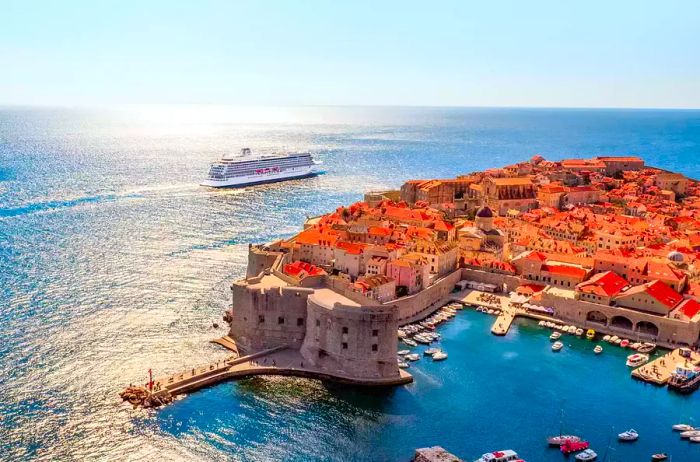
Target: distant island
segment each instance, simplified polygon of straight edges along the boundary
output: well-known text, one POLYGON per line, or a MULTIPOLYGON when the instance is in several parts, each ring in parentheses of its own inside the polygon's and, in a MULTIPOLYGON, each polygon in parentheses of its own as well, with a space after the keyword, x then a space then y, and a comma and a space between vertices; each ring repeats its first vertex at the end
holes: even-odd
POLYGON ((511 297, 491 332, 503 336, 515 316, 522 315, 584 327, 590 331, 673 348, 697 346, 700 334, 700 312, 697 256, 700 249, 700 189, 696 182, 680 174, 649 167, 639 157, 603 157, 549 161, 537 155, 529 161, 446 179, 409 180, 397 191, 371 192, 361 201, 307 220, 302 231, 290 238, 250 247, 246 278, 232 283, 232 307, 223 316, 230 326, 229 335, 216 341, 235 352, 229 360, 149 382, 146 388, 128 390, 123 397, 135 404, 158 405, 170 401, 170 396, 225 379, 264 374, 293 375, 371 386, 400 385, 413 379, 397 362, 397 335, 401 327, 424 320, 449 302, 458 301, 472 305, 501 293, 511 297))

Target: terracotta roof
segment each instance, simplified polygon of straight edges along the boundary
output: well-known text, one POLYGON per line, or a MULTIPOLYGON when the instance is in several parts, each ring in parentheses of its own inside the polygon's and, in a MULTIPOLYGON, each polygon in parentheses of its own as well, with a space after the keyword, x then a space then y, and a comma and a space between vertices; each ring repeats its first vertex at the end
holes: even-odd
POLYGON ((326 274, 326 273, 323 269, 309 263, 301 261, 296 261, 289 264, 284 265, 283 272, 289 275, 302 279, 305 277, 326 274))
POLYGON ((585 269, 579 267, 568 265, 542 265, 541 270, 546 271, 550 273, 562 276, 580 278, 580 279, 584 278, 587 273, 585 269))
POLYGON ((360 255, 364 250, 367 244, 359 243, 353 243, 343 241, 337 242, 336 247, 342 250, 349 254, 360 255))
POLYGON ((636 286, 629 289, 622 294, 622 297, 626 297, 637 294, 646 293, 669 309, 675 307, 683 298, 680 294, 661 281, 654 280, 648 283, 636 286))
POLYGON ((687 299, 678 306, 677 310, 690 319, 693 319, 700 311, 700 303, 693 299, 687 299))
POLYGON ((595 275, 588 280, 577 285, 576 289, 581 292, 610 297, 614 296, 620 293, 625 287, 629 286, 629 283, 622 277, 611 271, 607 271, 595 275))

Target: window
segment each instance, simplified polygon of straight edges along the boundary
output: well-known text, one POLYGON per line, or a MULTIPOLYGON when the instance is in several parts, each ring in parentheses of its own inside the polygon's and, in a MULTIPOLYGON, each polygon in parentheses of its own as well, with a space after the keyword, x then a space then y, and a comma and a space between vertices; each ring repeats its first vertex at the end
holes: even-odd
POLYGON ((372 347, 372 351, 374 352, 378 351, 378 346, 377 344, 373 344, 372 347))
POLYGON ((342 327, 342 333, 344 334, 348 334, 348 327, 342 327))
POLYGON ((317 319, 316 322, 316 326, 319 327, 320 327, 320 320, 317 319))
POLYGON ((297 321, 297 326, 303 326, 304 324, 304 318, 298 318, 297 321))
POLYGON ((348 344, 347 342, 343 342, 342 345, 342 349, 346 350, 347 348, 348 350, 348 344))
POLYGON ((374 329, 373 331, 372 329, 372 335, 373 337, 377 337, 379 332, 378 329, 374 329))
POLYGON ((259 315, 258 319, 258 323, 260 324, 264 323, 265 319, 263 315, 259 315))
POLYGON ((284 317, 278 317, 278 324, 282 325, 285 322, 284 317))

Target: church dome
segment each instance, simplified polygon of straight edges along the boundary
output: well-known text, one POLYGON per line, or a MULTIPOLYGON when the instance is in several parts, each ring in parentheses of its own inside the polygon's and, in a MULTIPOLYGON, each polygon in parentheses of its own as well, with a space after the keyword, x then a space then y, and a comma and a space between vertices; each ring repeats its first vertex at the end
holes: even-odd
POLYGON ((667 255, 667 259, 674 262, 680 263, 684 261, 684 257, 683 254, 677 251, 672 251, 667 255))
POLYGON ((483 218, 492 218, 494 215, 491 209, 487 206, 482 206, 482 207, 478 209, 476 213, 476 217, 483 218))

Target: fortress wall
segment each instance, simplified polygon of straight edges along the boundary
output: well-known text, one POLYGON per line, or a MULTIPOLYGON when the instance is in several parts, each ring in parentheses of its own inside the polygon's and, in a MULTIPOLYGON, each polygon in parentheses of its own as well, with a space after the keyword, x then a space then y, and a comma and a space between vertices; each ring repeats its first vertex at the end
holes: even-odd
POLYGON ((274 265, 277 258, 284 255, 279 252, 268 251, 256 246, 250 245, 248 255, 248 261, 246 277, 258 276, 263 271, 269 269, 274 265))
POLYGON ((461 278, 462 274, 460 270, 457 270, 443 277, 430 287, 412 295, 388 302, 384 305, 388 306, 391 305, 396 307, 398 320, 400 324, 404 324, 430 306, 435 304, 446 298, 454 288, 456 284, 461 278))
POLYGON ((497 286, 499 291, 503 290, 503 285, 505 282, 507 292, 514 291, 521 283, 520 277, 494 273, 484 271, 467 268, 462 268, 462 279, 490 284, 497 286))
POLYGON ((360 378, 379 378, 398 377, 396 332, 399 327, 393 307, 368 307, 346 306, 336 303, 329 308, 312 296, 308 298, 308 333, 303 343, 301 353, 305 360, 325 371, 340 373, 344 375, 360 378))
POLYGON ((680 343, 691 345, 698 341, 698 337, 700 333, 700 325, 696 322, 687 322, 615 306, 607 306, 580 300, 574 300, 557 297, 547 293, 543 293, 540 305, 551 307, 555 310, 554 316, 565 321, 571 322, 580 327, 591 328, 601 332, 614 334, 622 337, 626 336, 633 340, 639 338, 643 340, 653 340, 659 343, 671 346, 680 343), (643 332, 637 332, 636 326, 640 322, 650 322, 658 328, 658 335, 654 336, 643 332), (626 329, 613 323, 613 317, 621 316, 632 322, 632 330, 626 329), (588 321, 588 314, 595 311, 603 314, 608 319, 603 323, 588 321))
POLYGON ((285 345, 294 348, 300 348, 306 332, 307 297, 314 292, 310 289, 297 287, 275 287, 267 289, 250 288, 244 282, 236 282, 231 286, 233 301, 232 318, 229 335, 245 353, 249 353, 278 346, 285 345))

